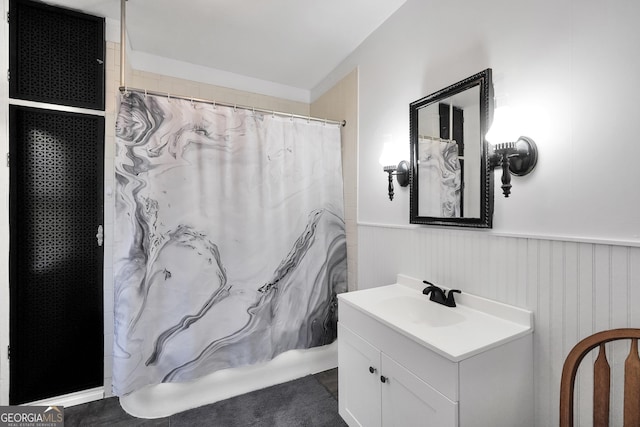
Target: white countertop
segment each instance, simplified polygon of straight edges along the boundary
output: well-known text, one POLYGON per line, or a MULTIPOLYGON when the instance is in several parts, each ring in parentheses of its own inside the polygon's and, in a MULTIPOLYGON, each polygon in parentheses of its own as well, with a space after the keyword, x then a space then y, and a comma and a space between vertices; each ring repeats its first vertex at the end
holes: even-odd
POLYGON ((531 311, 462 292, 455 295, 457 307, 449 307, 430 301, 428 296, 421 294, 426 285, 420 280, 398 274, 398 283, 370 289, 338 294, 339 301, 371 316, 391 328, 452 361, 457 362, 533 332, 533 315, 531 311))

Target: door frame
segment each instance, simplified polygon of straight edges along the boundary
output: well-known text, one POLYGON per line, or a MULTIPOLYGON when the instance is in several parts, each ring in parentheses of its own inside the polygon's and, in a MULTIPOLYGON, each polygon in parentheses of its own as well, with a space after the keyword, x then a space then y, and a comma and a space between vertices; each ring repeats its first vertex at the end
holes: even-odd
MULTIPOLYGON (((9 263, 9 169, 6 165, 6 155, 9 151, 9 133, 8 129, 9 109, 9 84, 7 78, 0 78, 0 187, 0 405, 5 406, 9 404, 9 363, 8 356, 9 334, 9 273, 8 269, 9 263)), ((9 8, 9 0, 2 0, 0 6, 1 15, 0 24, 0 70, 9 70, 9 26, 5 18, 9 8)))

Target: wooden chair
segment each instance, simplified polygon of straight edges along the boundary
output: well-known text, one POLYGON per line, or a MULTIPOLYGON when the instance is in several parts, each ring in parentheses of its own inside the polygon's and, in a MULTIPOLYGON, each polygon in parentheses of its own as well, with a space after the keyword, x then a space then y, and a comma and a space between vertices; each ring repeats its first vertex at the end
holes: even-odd
POLYGON ((594 365, 593 420, 594 427, 609 426, 610 378, 610 367, 606 357, 605 343, 617 340, 626 339, 631 339, 631 349, 625 362, 624 379, 624 427, 640 427, 640 359, 638 353, 638 340, 640 336, 640 329, 617 329, 599 332, 584 339, 574 346, 567 356, 563 366, 560 391, 560 427, 573 427, 574 385, 577 370, 580 363, 587 353, 599 346, 599 353, 594 365))

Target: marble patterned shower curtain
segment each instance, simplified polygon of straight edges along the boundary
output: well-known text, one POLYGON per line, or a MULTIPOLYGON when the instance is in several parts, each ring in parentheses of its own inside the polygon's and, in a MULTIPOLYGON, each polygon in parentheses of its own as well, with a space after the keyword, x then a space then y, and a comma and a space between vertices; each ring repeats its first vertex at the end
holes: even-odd
POLYGON ((310 348, 334 342, 336 335, 337 307, 336 294, 346 290, 346 248, 343 215, 340 133, 338 126, 182 100, 131 93, 122 98, 116 129, 116 206, 114 251, 115 301, 113 388, 116 395, 124 395, 150 384, 187 381, 221 369, 265 362, 286 350, 310 348))
POLYGON ((419 166, 418 174, 419 186, 421 193, 429 195, 429 197, 420 197, 418 211, 420 216, 443 217, 447 218, 460 217, 461 209, 461 168, 458 156, 458 144, 453 140, 449 141, 425 136, 419 138, 418 151, 419 166))

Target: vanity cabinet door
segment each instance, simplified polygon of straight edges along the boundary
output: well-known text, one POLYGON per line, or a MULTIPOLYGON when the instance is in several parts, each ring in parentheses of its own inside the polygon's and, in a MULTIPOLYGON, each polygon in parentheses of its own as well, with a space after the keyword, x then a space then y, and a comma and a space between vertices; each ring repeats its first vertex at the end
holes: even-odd
POLYGON ((458 425, 458 406, 456 402, 452 402, 443 395, 383 353, 381 353, 382 369, 385 380, 382 384, 382 424, 386 427, 419 427, 453 427, 458 425))
POLYGON ((380 373, 380 351, 347 328, 338 323, 338 359, 339 413, 349 426, 381 427, 381 417, 380 404, 381 400, 380 373))

